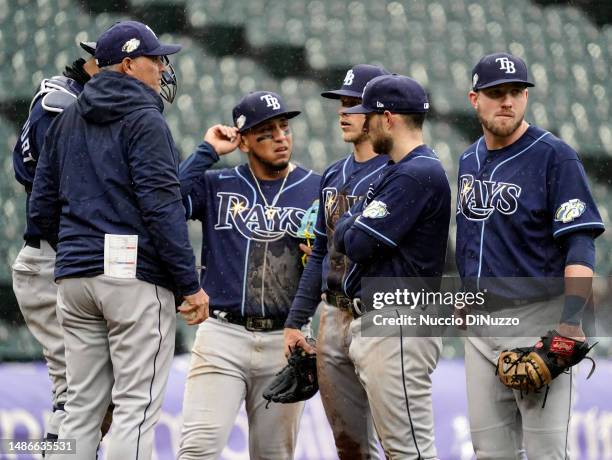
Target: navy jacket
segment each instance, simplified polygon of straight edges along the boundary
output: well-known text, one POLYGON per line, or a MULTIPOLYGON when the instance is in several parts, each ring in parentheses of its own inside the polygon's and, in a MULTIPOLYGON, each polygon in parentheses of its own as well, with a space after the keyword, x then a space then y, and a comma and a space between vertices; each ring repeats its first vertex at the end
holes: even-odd
POLYGON ((36 172, 30 203, 30 214, 44 236, 51 241, 59 227, 55 276, 59 279, 71 277, 90 277, 104 273, 104 234, 138 235, 138 249, 137 278, 172 289, 178 295, 194 294, 199 288, 194 256, 189 240, 178 178, 179 157, 169 129, 162 115, 163 103, 158 94, 137 79, 111 71, 98 74, 87 83, 76 104, 69 107, 50 125, 36 172))

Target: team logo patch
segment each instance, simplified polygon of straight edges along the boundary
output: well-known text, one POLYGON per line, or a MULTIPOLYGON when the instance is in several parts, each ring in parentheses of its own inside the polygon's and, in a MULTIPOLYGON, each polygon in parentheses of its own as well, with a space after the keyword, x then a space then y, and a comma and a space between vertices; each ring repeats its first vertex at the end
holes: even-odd
POLYGON ((572 199, 560 205, 555 214, 555 221, 564 223, 568 223, 573 221, 579 217, 585 212, 586 208, 586 204, 579 199, 572 199))
POLYGON ((476 72, 473 77, 472 86, 475 87, 479 79, 479 76, 476 72))
POLYGON ((383 218, 390 214, 387 209, 387 205, 382 201, 374 200, 366 207, 362 214, 364 217, 371 218, 383 218))
POLYGON ((140 42, 137 38, 133 38, 125 42, 125 43, 122 48, 122 51, 126 53, 130 53, 136 50, 140 46, 140 42))
POLYGON ((238 129, 242 129, 246 122, 246 116, 244 115, 240 115, 236 120, 236 125, 238 129))

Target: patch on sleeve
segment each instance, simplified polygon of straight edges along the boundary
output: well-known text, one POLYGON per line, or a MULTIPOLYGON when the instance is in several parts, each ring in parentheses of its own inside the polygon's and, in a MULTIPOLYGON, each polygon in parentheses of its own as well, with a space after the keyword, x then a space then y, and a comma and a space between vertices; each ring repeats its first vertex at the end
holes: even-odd
POLYGON ((362 214, 364 217, 371 218, 383 218, 390 214, 387 209, 387 205, 382 201, 374 200, 365 208, 362 214))
POLYGON ((561 204, 557 210, 555 214, 555 221, 564 223, 568 223, 573 221, 582 215, 586 211, 586 206, 584 202, 579 199, 572 199, 568 201, 561 204))

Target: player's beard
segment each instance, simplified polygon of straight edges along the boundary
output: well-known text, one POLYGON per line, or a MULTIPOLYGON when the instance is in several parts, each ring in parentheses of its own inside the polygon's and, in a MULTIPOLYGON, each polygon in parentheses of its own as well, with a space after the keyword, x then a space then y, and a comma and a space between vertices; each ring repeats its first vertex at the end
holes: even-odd
POLYGON ((509 125, 504 125, 495 122, 495 118, 488 120, 481 116, 480 112, 476 112, 480 122, 485 129, 490 132, 494 135, 498 137, 507 137, 511 135, 519 128, 523 121, 524 117, 521 117, 513 123, 509 125))
POLYGON ((278 162, 273 162, 263 158, 254 152, 252 150, 250 153, 255 161, 262 165, 268 172, 272 172, 274 173, 279 172, 285 170, 289 166, 291 155, 289 157, 286 161, 278 162))
POLYGON ((384 134, 379 134, 381 135, 375 138, 370 135, 372 142, 372 146, 375 153, 382 155, 389 155, 393 149, 394 145, 394 141, 392 137, 384 134))

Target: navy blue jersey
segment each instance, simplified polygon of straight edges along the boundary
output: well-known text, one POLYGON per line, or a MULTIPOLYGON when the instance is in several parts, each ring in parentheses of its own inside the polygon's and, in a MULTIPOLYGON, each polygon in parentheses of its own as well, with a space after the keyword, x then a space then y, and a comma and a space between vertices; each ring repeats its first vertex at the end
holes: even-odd
POLYGON ((360 163, 356 161, 354 155, 351 155, 332 164, 324 172, 319 193, 319 208, 315 230, 316 238, 312 253, 306 266, 286 324, 287 327, 300 328, 314 313, 321 298, 321 292, 330 291, 338 294, 342 293, 342 282, 347 273, 350 261, 345 255, 337 251, 333 243, 333 236, 337 220, 359 200, 364 197, 371 182, 375 180, 387 164, 389 158, 385 155, 377 155, 368 161, 360 163))
MULTIPOLYGON (((205 143, 199 146, 198 150, 181 164, 179 175, 188 218, 202 221, 203 244, 201 285, 210 297, 210 311, 219 310, 243 316, 261 316, 273 318, 285 318, 289 310, 303 269, 298 231, 306 212, 316 200, 321 177, 312 171, 299 167, 290 172, 284 187, 274 207, 267 207, 258 190, 254 177, 246 164, 230 169, 206 170, 219 159, 211 144, 205 143)), ((272 203, 284 180, 260 180, 259 184, 268 203, 272 203)))
POLYGON ((337 250, 347 255, 352 262, 343 281, 343 292, 352 299, 361 297, 361 278, 366 277, 440 277, 443 271, 447 244, 450 215, 450 186, 443 167, 434 152, 427 145, 421 145, 397 163, 390 163, 369 189, 365 199, 359 202, 337 222, 334 239, 337 250))
MULTIPOLYGON (((458 185, 457 220, 457 239, 456 262, 461 278, 483 278, 479 288, 486 288, 486 278, 503 277, 562 278, 564 274, 565 257, 560 238, 573 232, 588 230, 596 236, 603 232, 604 226, 588 186, 585 172, 575 150, 550 133, 531 125, 524 135, 510 146, 489 152, 482 137, 469 147, 460 158, 458 185)), ((502 286, 499 281, 493 289, 495 294, 513 298, 542 297, 536 286, 502 286)))
POLYGON ((45 135, 52 121, 64 108, 55 106, 51 107, 44 103, 45 96, 55 91, 65 91, 71 94, 67 99, 72 102, 76 101, 76 96, 82 92, 83 88, 78 82, 66 77, 54 77, 50 79, 45 79, 41 84, 31 103, 29 116, 23 126, 19 137, 13 150, 13 164, 16 180, 23 185, 27 193, 26 202, 26 226, 24 238, 40 237, 41 233, 30 217, 29 206, 29 198, 32 188, 38 159, 44 143, 45 135))

